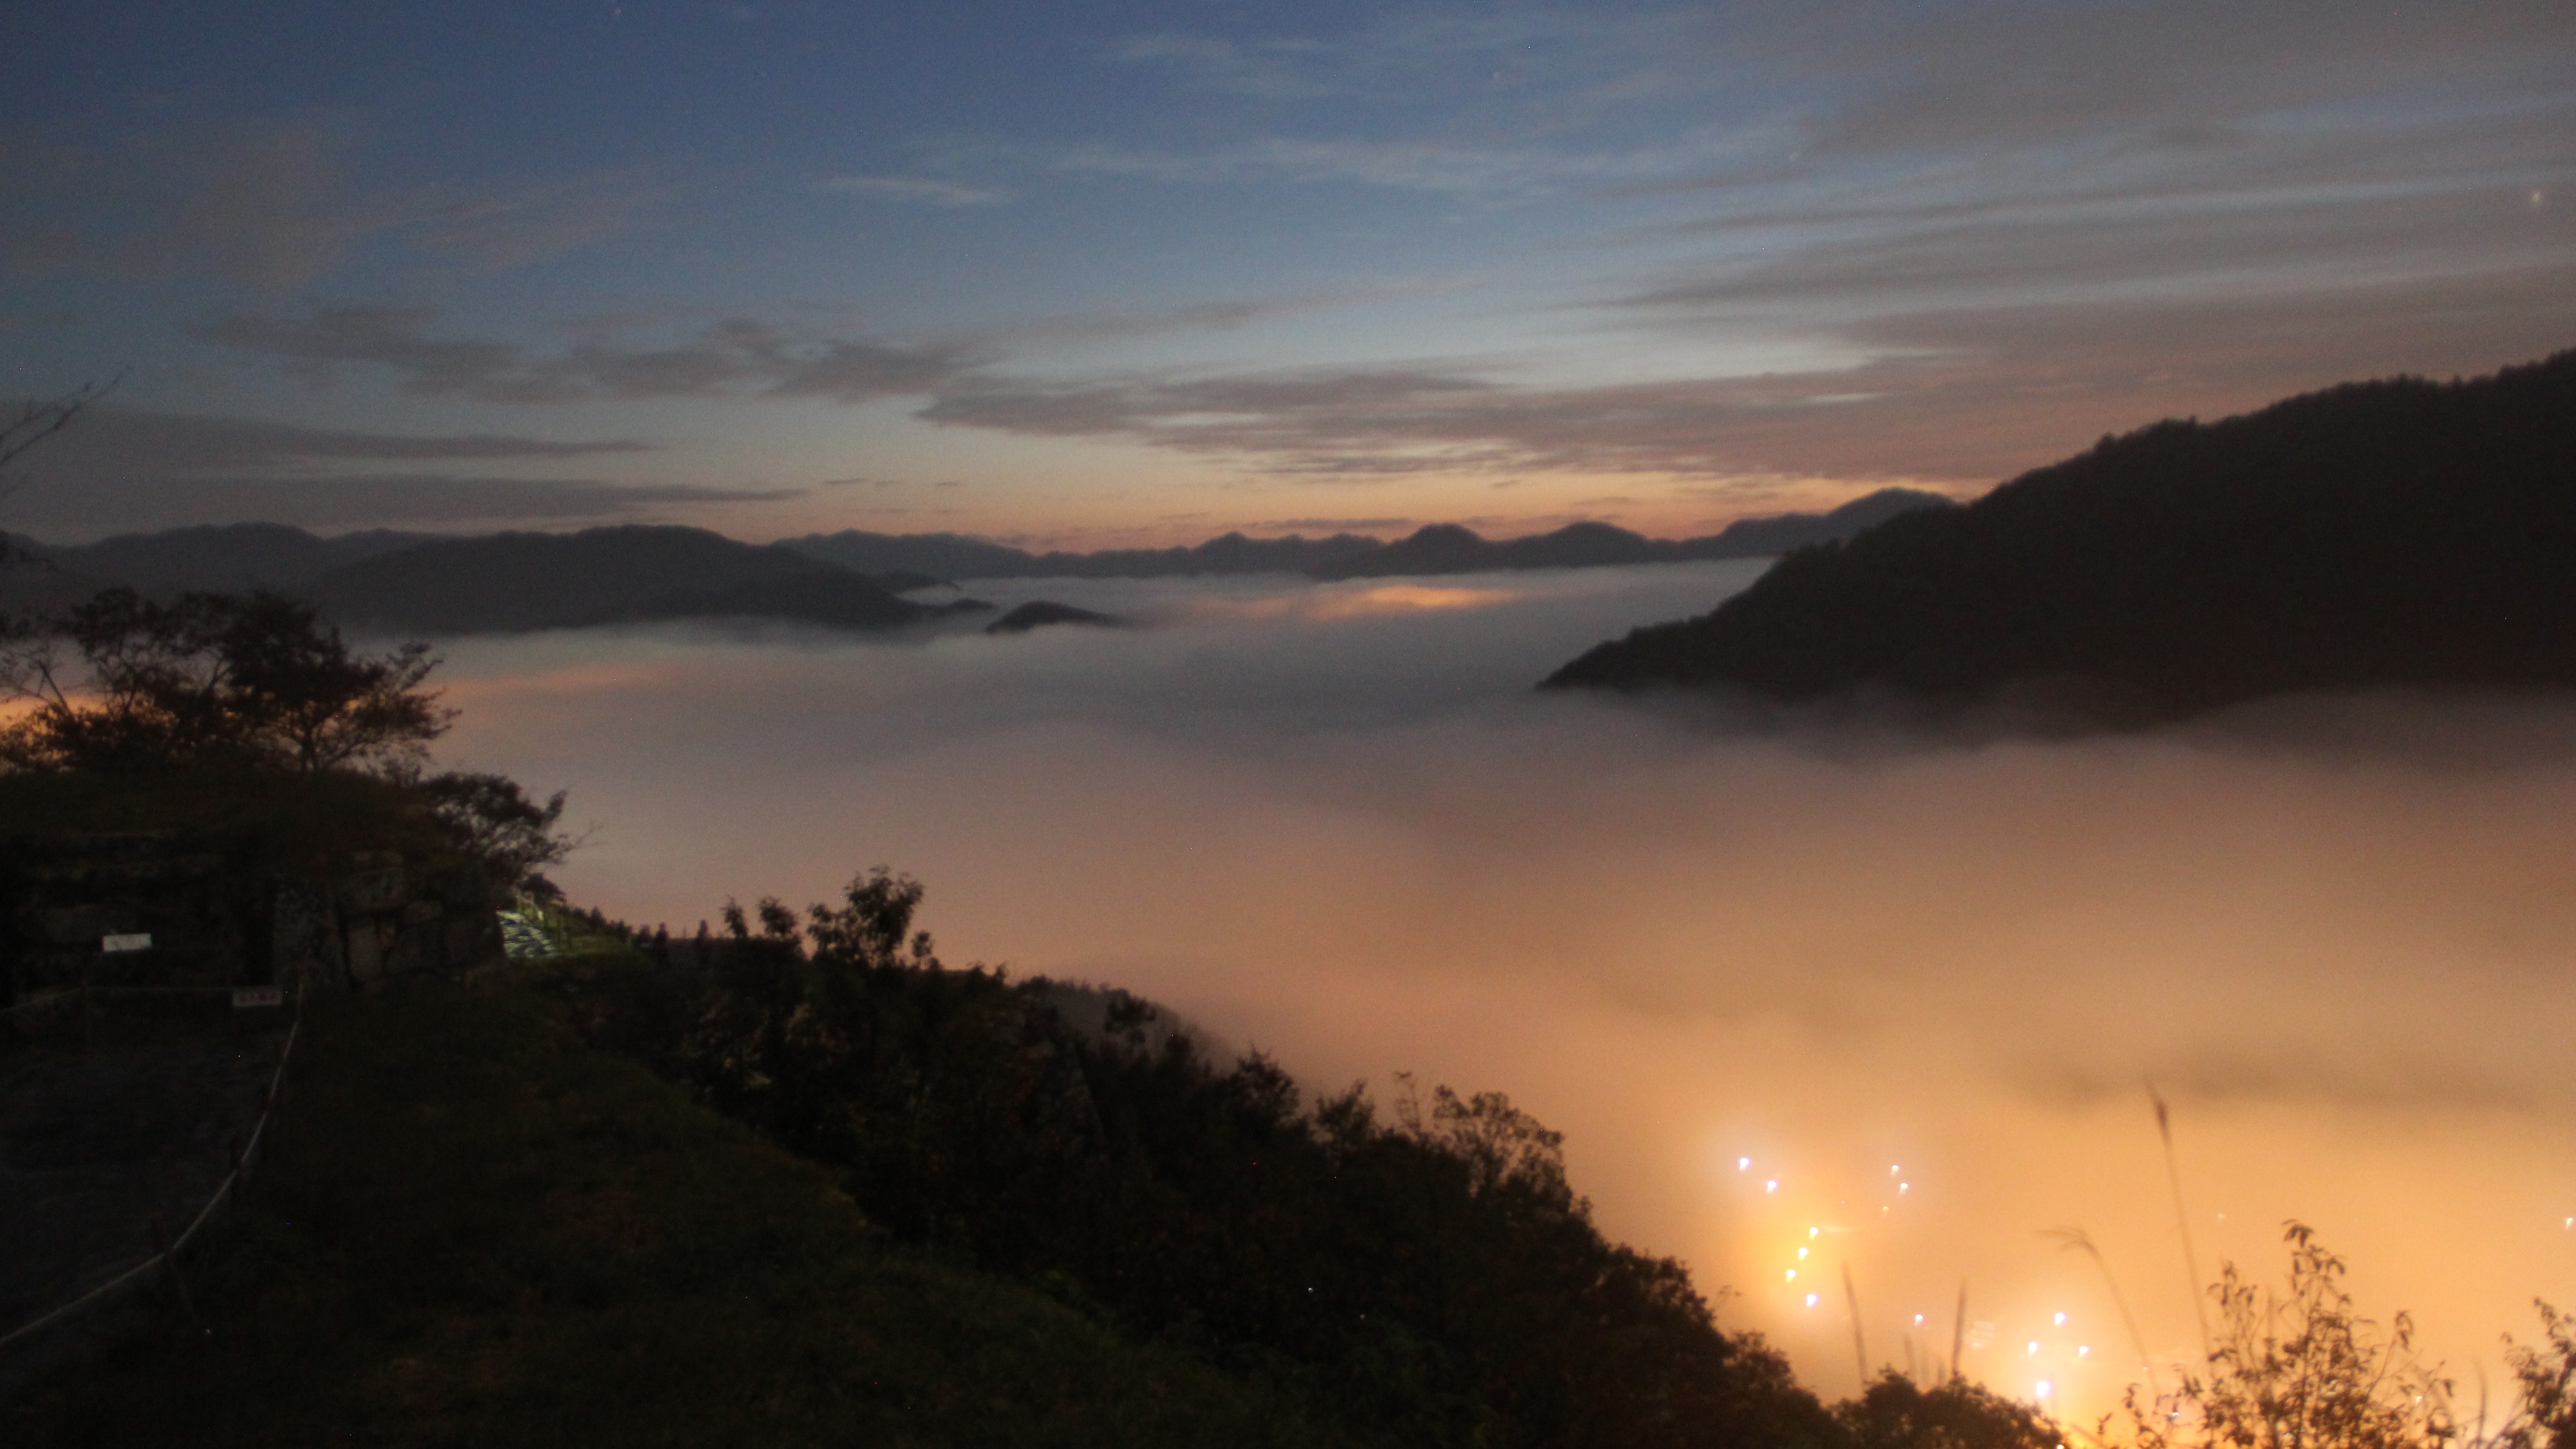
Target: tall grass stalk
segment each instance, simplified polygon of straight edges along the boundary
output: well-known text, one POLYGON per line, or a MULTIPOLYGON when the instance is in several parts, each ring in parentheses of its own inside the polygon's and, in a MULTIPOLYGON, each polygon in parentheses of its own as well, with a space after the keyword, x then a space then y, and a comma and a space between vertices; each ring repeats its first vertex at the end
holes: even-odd
POLYGON ((2161 1140, 2185 1258, 2191 1299, 2194 1305, 2204 1356, 2211 1352, 2212 1342, 2202 1286, 2203 1280, 2197 1265, 2189 1213, 2185 1207, 2171 1127, 2168 1104, 2148 1080, 2146 1089, 2152 1103, 2161 1140))
POLYGON ((2057 1240, 2062 1250, 2081 1251, 2094 1261, 2121 1316, 2134 1350, 2147 1375, 2151 1393, 2161 1396, 2154 1360, 2122 1291, 2098 1247, 2082 1227, 2062 1227, 2043 1231, 2042 1236, 2057 1240))
POLYGON ((1865 1388, 1871 1380, 1871 1371, 1866 1348, 1861 1313, 1852 1273, 1847 1260, 1840 1266, 1852 1327, 1859 1381, 1865 1388))
POLYGON ((1962 1377, 1961 1364, 1963 1354, 1967 1297, 1967 1280, 1963 1278, 1960 1286, 1954 1316, 1954 1330, 1949 1366, 1949 1380, 1956 1381, 1962 1377))

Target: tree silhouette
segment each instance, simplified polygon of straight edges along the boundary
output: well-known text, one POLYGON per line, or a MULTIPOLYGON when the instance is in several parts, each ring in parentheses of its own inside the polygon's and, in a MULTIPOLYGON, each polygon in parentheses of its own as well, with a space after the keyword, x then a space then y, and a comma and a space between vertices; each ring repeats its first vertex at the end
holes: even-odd
POLYGON ((2402 1311, 2385 1327, 2360 1316, 2343 1282, 2345 1263, 2317 1243, 2312 1228, 2294 1221, 2284 1225, 2290 1260, 2286 1291, 2256 1287, 2229 1263, 2210 1293, 2220 1316, 2202 1371, 2186 1374, 2180 1387, 2146 1406, 2133 1391, 2127 1406, 2134 1449, 2437 1449, 2464 1439, 2450 1407, 2451 1383, 2414 1354, 2412 1320, 2402 1311))
POLYGON ((108 590, 55 624, 16 623, 0 643, 0 685, 33 705, 0 735, 0 760, 23 768, 129 772, 191 768, 320 770, 417 762, 452 717, 422 685, 438 661, 417 642, 374 657, 356 652, 306 604, 263 591, 244 596, 192 593, 165 604, 121 588, 108 590))

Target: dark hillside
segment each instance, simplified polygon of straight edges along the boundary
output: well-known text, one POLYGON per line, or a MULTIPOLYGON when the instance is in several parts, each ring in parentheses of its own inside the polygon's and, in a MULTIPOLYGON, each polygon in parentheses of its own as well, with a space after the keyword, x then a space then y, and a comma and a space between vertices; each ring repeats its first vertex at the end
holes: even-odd
POLYGON ((289 1079, 282 1137, 241 1206, 218 1218, 186 1266, 199 1322, 161 1325, 0 1405, 0 1441, 15 1445, 812 1445, 1317 1446, 1355 1443, 1290 1396, 1170 1349, 1138 1345, 1091 1317, 1023 1288, 899 1250, 871 1227, 821 1169, 795 1162, 628 1062, 577 1046, 536 996, 421 982, 312 1007, 289 1079))
POLYGON ((2018 478, 1964 509, 1905 514, 1844 543, 1801 550, 1706 617, 1645 628, 1582 655, 1546 682, 1551 687, 1731 686, 1790 701, 1871 686, 1949 700, 1989 698, 2009 685, 2056 685, 2121 719, 2165 718, 2277 692, 2391 686, 2520 686, 2576 684, 2576 351, 2481 379, 2440 384, 2411 378, 2346 385, 2213 424, 2168 420, 2018 478))
POLYGON ((305 592, 332 617, 348 622, 430 633, 500 632, 712 615, 790 618, 840 627, 882 627, 911 622, 929 613, 850 571, 776 547, 743 544, 700 529, 627 525, 564 535, 517 533, 423 544, 342 567, 314 581, 305 592))
POLYGON ((698 1099, 836 1171, 863 1211, 894 1233, 1032 1283, 1057 1285, 1140 1335, 1199 1346, 1214 1362, 1295 1382, 1403 1443, 1624 1448, 1739 1443, 1778 1449, 1844 1449, 1833 1420, 1760 1339, 1721 1331, 1681 1265, 1606 1240, 1564 1174, 1559 1139, 1498 1095, 1409 1094, 1382 1114, 1357 1090, 1311 1102, 1266 1058, 1212 1059, 1188 1033, 1159 1030, 1155 1008, 1119 994, 1100 1025, 1077 1025, 1056 1010, 1062 991, 980 969, 944 970, 913 923, 920 887, 880 872, 852 883, 845 904, 796 915, 771 900, 712 940, 628 937, 636 962, 604 968, 572 996, 592 1040, 642 1057, 692 1087, 698 1099))

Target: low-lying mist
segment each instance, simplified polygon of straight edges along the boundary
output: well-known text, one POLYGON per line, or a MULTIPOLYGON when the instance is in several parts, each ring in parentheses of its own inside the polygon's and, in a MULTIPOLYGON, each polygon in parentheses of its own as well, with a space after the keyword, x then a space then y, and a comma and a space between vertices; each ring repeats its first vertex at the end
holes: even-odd
POLYGON ((578 902, 685 932, 731 897, 819 901, 879 861, 920 876, 943 956, 1128 986, 1323 1087, 1392 1075, 1503 1092, 1567 1136, 1569 1168, 1611 1236, 1687 1259, 1729 1326, 1767 1332, 1829 1393, 1856 1376, 1846 1264, 1874 1364, 1946 1357, 1964 1279, 1971 1374, 2090 1422, 2140 1359, 2098 1268, 2042 1232, 2084 1228, 2161 1357, 2197 1345, 2184 1253, 2145 1083, 2167 1097, 2201 1277, 2228 1259, 2277 1278, 2280 1222, 2299 1217, 2348 1258, 2366 1311, 2413 1309, 2429 1348, 2464 1371, 2535 1328, 2529 1299, 2576 1296, 2576 701, 2302 700, 2157 734, 2073 740, 1999 736, 1929 745, 1852 720, 1750 729, 1709 708, 1533 693, 1531 683, 1587 645, 1641 623, 1701 611, 1759 571, 1742 563, 1316 586, 1280 579, 978 585, 1001 605, 1041 595, 1124 616, 1141 627, 867 639, 805 633, 599 632, 457 642, 442 676, 464 715, 444 757, 570 792, 590 840, 557 875, 578 902))

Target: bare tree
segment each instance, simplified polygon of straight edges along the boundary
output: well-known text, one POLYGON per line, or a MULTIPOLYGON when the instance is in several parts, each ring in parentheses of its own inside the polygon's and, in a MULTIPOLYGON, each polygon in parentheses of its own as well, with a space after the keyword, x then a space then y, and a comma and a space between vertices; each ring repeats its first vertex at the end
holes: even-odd
POLYGON ((82 413, 121 384, 127 374, 122 370, 104 383, 89 382, 69 392, 47 399, 22 402, 15 417, 0 424, 0 499, 6 499, 24 484, 10 477, 8 470, 17 459, 69 425, 82 413))

